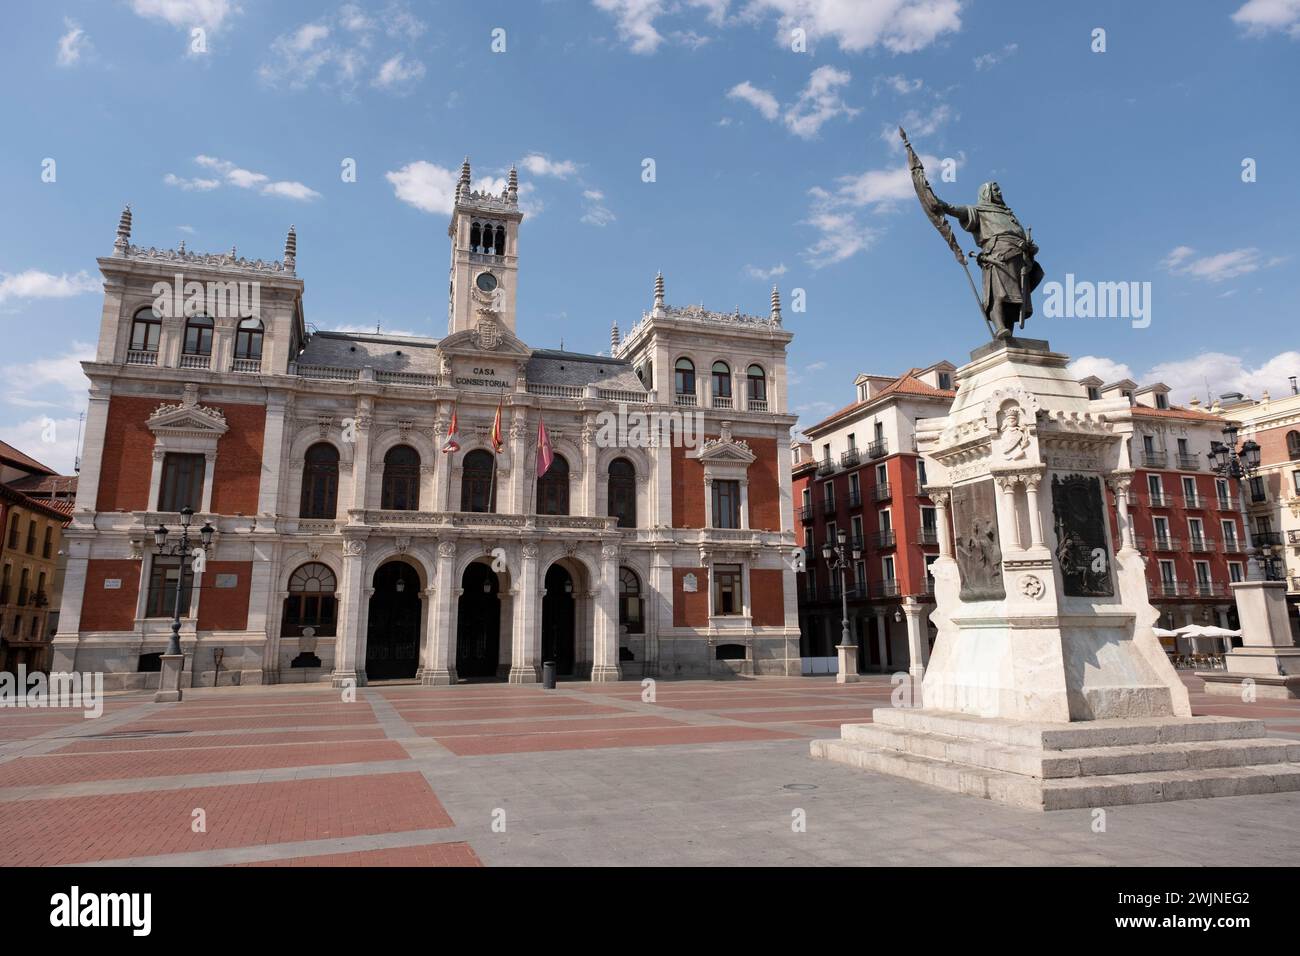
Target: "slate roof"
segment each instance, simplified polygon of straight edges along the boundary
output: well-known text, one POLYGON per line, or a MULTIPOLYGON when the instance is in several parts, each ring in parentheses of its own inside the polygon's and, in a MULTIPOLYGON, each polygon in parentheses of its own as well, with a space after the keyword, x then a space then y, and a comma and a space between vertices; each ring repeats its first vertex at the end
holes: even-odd
POLYGON ((555 350, 535 349, 526 366, 526 378, 530 383, 581 386, 593 384, 602 388, 644 392, 645 387, 628 362, 606 356, 592 355, 555 350))

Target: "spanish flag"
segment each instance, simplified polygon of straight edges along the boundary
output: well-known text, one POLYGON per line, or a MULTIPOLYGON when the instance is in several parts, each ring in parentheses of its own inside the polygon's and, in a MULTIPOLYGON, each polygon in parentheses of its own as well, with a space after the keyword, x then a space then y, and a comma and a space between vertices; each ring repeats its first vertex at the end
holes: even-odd
POLYGON ((491 441, 495 452, 499 454, 504 446, 504 442, 502 434, 502 406, 500 400, 495 416, 491 434, 491 441))
POLYGON ((554 459, 553 449, 543 420, 539 418, 539 425, 537 443, 537 471, 536 476, 539 480, 549 471, 554 459))
POLYGON ((458 423, 457 412, 454 408, 450 424, 447 439, 441 449, 442 453, 453 453, 459 450, 458 433, 458 423))

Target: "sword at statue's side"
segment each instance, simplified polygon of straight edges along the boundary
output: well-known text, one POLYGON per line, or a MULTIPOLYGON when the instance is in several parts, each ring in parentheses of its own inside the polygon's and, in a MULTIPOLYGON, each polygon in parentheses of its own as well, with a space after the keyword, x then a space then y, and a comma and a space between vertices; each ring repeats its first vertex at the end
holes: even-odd
POLYGON ((906 150, 915 191, 924 213, 945 240, 963 270, 980 312, 989 328, 991 334, 996 337, 996 332, 992 321, 984 308, 983 303, 970 274, 966 258, 949 225, 940 209, 939 202, 928 182, 923 165, 911 146, 905 131, 900 127, 898 131, 906 150))

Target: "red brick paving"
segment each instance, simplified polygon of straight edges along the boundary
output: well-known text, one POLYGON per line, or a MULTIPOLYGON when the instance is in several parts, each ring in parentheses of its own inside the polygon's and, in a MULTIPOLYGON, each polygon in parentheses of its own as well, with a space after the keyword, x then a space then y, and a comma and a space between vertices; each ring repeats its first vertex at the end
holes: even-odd
POLYGON ((190 749, 197 748, 271 745, 322 742, 380 740, 386 738, 382 728, 361 728, 353 729, 277 732, 261 732, 254 734, 227 734, 197 735, 186 733, 170 733, 160 737, 125 736, 85 740, 67 745, 52 752, 58 754, 91 753, 125 751, 190 749))
POLYGON ((385 740, 334 744, 297 744, 196 749, 191 751, 152 751, 99 753, 58 756, 52 755, 22 757, 0 765, 0 787, 60 784, 91 781, 239 771, 408 759, 408 753, 397 742, 385 740))
POLYGON ((467 843, 439 843, 415 846, 329 854, 236 864, 240 867, 480 867, 484 865, 467 843))
POLYGON ((355 776, 0 803, 0 866, 53 865, 179 853, 226 848, 451 827, 452 821, 422 775, 413 773, 355 776), (199 807, 206 812, 207 833, 192 833, 192 812, 199 807))
POLYGON ((595 718, 576 720, 520 721, 504 721, 492 723, 452 723, 412 724, 419 734, 426 737, 487 736, 506 734, 585 732, 625 729, 676 726, 687 726, 677 721, 650 715, 633 715, 624 717, 595 718))
POLYGON ((729 711, 726 715, 729 719, 751 723, 766 723, 815 720, 834 718, 838 720, 852 722, 870 719, 872 706, 866 705, 861 707, 847 708, 820 708, 801 710, 783 710, 744 712, 729 711))
POLYGON ((307 727, 334 727, 359 724, 376 724, 376 718, 367 706, 365 712, 355 711, 313 716, 246 717, 228 718, 147 718, 137 722, 117 727, 116 730, 128 732, 182 730, 196 731, 307 727))
POLYGON ((454 737, 436 738, 441 745, 460 756, 646 746, 732 742, 767 741, 785 739, 799 739, 801 735, 754 728, 723 726, 685 726, 672 728, 563 734, 522 734, 472 738, 454 737))
POLYGON ((528 706, 508 707, 486 707, 465 709, 455 708, 411 708, 399 710, 399 714, 409 722, 424 720, 447 720, 462 714, 465 719, 485 720, 503 718, 546 717, 627 714, 625 710, 615 707, 578 704, 571 706, 557 706, 535 707, 528 706))

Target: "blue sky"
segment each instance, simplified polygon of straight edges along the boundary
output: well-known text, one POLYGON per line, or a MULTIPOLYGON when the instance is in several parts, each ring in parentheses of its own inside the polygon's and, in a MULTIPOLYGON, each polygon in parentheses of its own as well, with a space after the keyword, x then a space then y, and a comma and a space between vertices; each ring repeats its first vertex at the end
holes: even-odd
POLYGON ((264 0, 114 0, 6 4, 0 50, 0 209, 0 437, 59 468, 69 468, 86 384, 77 363, 92 353, 101 308, 95 257, 109 254, 122 203, 133 204, 136 243, 279 258, 287 225, 296 223, 308 321, 320 328, 374 328, 437 336, 445 330, 448 198, 458 162, 469 152, 477 179, 497 179, 518 162, 528 217, 522 230, 519 333, 533 347, 607 348, 611 320, 626 329, 650 303, 654 272, 664 270, 670 302, 765 313, 770 285, 806 291, 807 312, 787 312, 793 404, 806 424, 850 400, 857 372, 895 373, 946 358, 958 363, 986 337, 960 270, 915 204, 893 129, 902 121, 948 202, 973 202, 980 182, 994 177, 1022 221, 1033 228, 1048 281, 1151 282, 1151 325, 1136 329, 1128 319, 1034 318, 1027 332, 1076 357, 1081 374, 1166 381, 1180 398, 1232 390, 1281 393, 1300 368, 1294 223, 1300 212, 1300 137, 1294 96, 1300 87, 1300 0, 1051 4, 970 0, 517 0, 513 2, 298 3, 264 0), (956 182, 939 182, 940 159, 953 159, 956 182), (356 182, 342 181, 341 162, 356 160, 356 182), (1256 182, 1241 181, 1245 158, 1256 161, 1256 182), (792 30, 806 32, 806 52, 792 51, 792 30), (55 160, 55 181, 41 181, 44 160, 55 160), (1105 52, 1093 52, 1095 28, 1105 30, 1105 52), (655 182, 642 181, 645 159, 655 161, 655 182))

